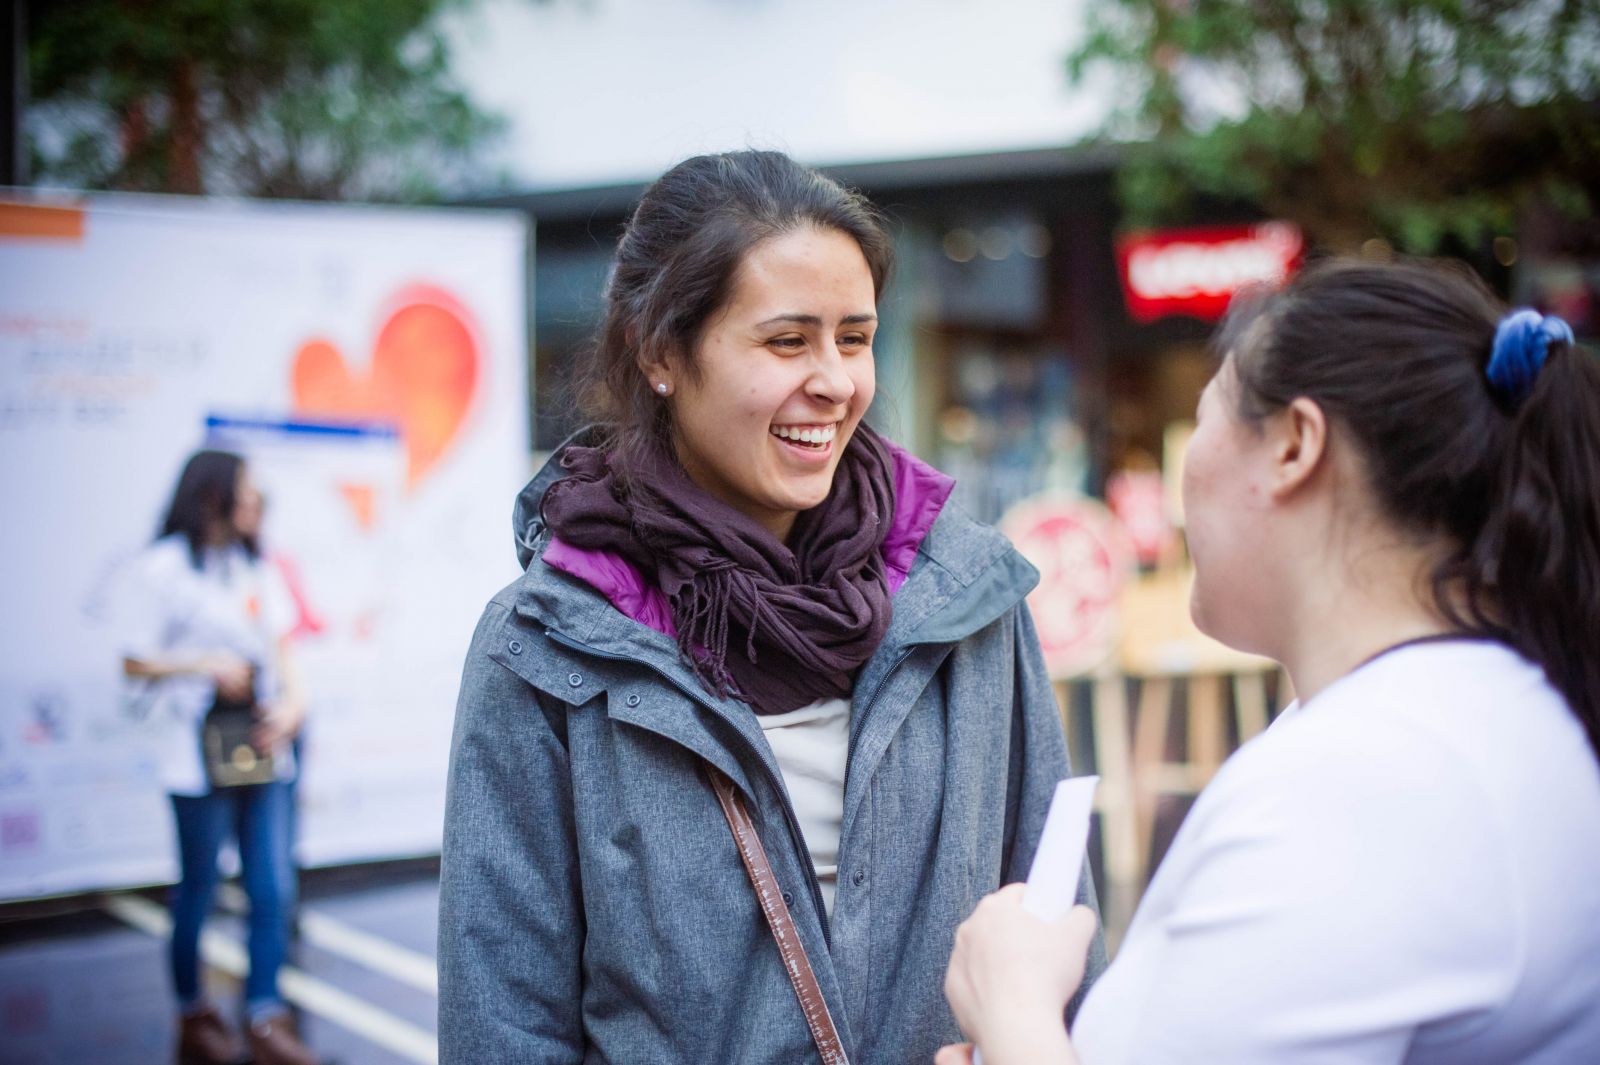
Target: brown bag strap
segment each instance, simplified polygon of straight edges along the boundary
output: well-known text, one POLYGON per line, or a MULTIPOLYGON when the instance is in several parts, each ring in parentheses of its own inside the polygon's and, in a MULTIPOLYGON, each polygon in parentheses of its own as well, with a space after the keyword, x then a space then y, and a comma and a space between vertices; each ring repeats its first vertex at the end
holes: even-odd
POLYGON ((803 945, 794 926, 760 840, 734 784, 719 770, 707 762, 705 770, 731 829, 739 853, 779 951, 809 1028, 824 1065, 848 1065, 848 1060, 803 945))

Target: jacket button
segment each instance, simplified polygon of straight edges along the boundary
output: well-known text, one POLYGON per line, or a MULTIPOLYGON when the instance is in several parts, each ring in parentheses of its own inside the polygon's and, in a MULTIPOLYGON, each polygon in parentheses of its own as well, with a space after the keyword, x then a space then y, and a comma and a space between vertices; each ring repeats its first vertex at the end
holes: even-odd
POLYGON ((786 906, 791 907, 793 906, 793 897, 791 893, 785 890, 781 895, 786 906))
POLYGON ((864 870, 857 870, 852 877, 852 881, 854 885, 859 886, 863 884, 866 877, 864 870))
POLYGON ((522 652, 523 648, 521 641, 514 639, 509 642, 508 647, 511 654, 518 655, 522 652))
POLYGON ((630 694, 626 699, 627 706, 632 707, 638 706, 641 700, 637 694, 630 694))
POLYGON ((570 686, 575 688, 580 687, 583 683, 583 679, 581 675, 575 672, 570 674, 569 673, 568 681, 570 686))

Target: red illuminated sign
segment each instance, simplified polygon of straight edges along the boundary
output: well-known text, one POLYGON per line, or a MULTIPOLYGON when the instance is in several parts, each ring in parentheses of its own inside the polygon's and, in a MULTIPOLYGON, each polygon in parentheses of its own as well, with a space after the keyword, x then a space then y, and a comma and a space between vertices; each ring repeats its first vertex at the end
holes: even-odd
POLYGON ((1144 324, 1167 315, 1183 314, 1208 321, 1220 320, 1234 294, 1255 283, 1280 284, 1298 268, 1303 254, 1303 237, 1296 226, 1283 222, 1269 222, 1252 226, 1200 227, 1128 234, 1117 241, 1119 268, 1128 310, 1134 319, 1144 324))

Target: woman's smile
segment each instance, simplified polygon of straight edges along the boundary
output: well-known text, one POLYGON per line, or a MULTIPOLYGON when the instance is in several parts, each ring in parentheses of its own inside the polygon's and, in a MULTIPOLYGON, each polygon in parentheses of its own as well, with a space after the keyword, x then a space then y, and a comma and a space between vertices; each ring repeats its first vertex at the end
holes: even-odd
POLYGON ((831 455, 839 425, 838 421, 829 423, 796 425, 773 425, 769 433, 782 442, 784 449, 793 453, 795 457, 807 462, 825 461, 831 455))

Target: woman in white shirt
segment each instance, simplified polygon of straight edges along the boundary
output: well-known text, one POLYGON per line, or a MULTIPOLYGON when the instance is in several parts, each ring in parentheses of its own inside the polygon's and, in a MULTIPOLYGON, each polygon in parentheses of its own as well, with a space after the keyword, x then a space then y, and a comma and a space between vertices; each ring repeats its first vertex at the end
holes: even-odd
MULTIPOLYGON (((1600 364, 1576 346, 1566 324, 1528 309, 1505 316, 1476 279, 1435 265, 1333 263, 1312 268, 1282 290, 1234 308, 1218 339, 1224 362, 1203 395, 1184 473, 1185 516, 1197 574, 1191 607, 1199 627, 1228 644, 1282 661, 1300 697, 1270 730, 1233 756, 1195 805, 1147 892, 1117 958, 1086 998, 1069 1037, 1061 1021, 1094 922, 1084 910, 1053 926, 1029 917, 1015 885, 986 899, 959 932, 945 987, 958 1019, 990 1065, 1012 1062, 1553 1063, 1600 1061, 1600 472, 1600 364)), ((939 1065, 967 1061, 967 1045, 942 1050, 939 1065)))
POLYGON ((277 571, 260 559, 257 541, 263 500, 241 458, 228 452, 200 451, 187 460, 158 538, 137 560, 124 629, 124 667, 158 735, 160 772, 175 813, 181 877, 172 894, 173 929, 170 962, 181 1013, 177 1057, 181 1065, 232 1065, 249 1054, 256 1065, 307 1065, 315 1061, 297 1037, 277 985, 295 896, 289 784, 295 771, 291 742, 300 729, 305 707, 287 647, 295 616, 277 571), (250 909, 248 943, 250 970, 244 991, 248 1039, 242 1040, 202 993, 198 953, 200 932, 215 890, 219 850, 227 837, 236 837, 250 909), (258 770, 259 782, 239 783, 240 776, 216 780, 202 755, 202 733, 209 710, 224 703, 254 708, 254 723, 228 763, 245 775, 271 757, 271 774, 258 770))

